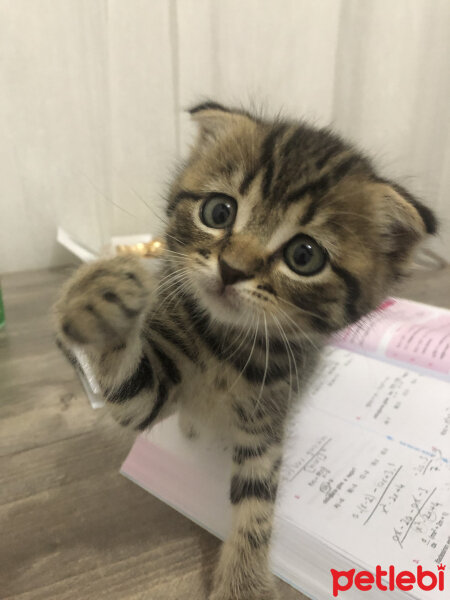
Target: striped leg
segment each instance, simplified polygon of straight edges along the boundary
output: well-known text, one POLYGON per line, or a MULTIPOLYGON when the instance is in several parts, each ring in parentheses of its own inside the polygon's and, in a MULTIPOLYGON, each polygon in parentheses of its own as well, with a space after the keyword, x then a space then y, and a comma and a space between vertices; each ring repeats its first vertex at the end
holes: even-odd
POLYGON ((247 420, 241 427, 236 429, 233 456, 233 469, 230 492, 230 499, 233 506, 233 522, 231 534, 225 542, 222 549, 211 600, 275 600, 277 596, 274 585, 274 580, 268 567, 268 556, 274 510, 282 452, 280 426, 264 420, 258 424, 252 424, 247 420))
POLYGON ((90 364, 98 380, 113 416, 119 423, 141 430, 146 429, 170 410, 173 389, 181 380, 180 372, 170 356, 157 344, 143 336, 144 320, 150 305, 151 287, 147 272, 135 258, 119 257, 113 259, 103 260, 81 267, 65 286, 55 308, 59 339, 63 346, 69 349, 75 345, 81 347, 87 353, 90 364))

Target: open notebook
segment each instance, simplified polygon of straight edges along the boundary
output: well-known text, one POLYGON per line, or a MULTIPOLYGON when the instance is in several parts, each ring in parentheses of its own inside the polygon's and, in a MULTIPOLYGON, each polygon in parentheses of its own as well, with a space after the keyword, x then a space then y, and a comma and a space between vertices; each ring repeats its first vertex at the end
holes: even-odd
MULTIPOLYGON (((387 574, 379 573, 379 585, 373 583, 369 598, 415 598, 434 600, 450 597, 449 573, 437 569, 450 555, 450 311, 400 299, 389 299, 372 315, 341 333, 326 349, 320 370, 291 424, 282 471, 282 481, 277 502, 275 530, 271 558, 274 573, 315 600, 331 600, 334 591, 341 598, 361 599, 361 590, 356 585, 357 573, 363 569, 375 574, 377 565, 387 574), (423 577, 421 584, 406 585, 407 576, 396 586, 395 577, 402 570, 411 571, 416 578, 418 567, 433 573, 423 577), (354 568, 357 572, 353 575, 332 576, 331 570, 348 571, 354 568)), ((224 538, 229 528, 231 511, 228 501, 228 472, 231 466, 230 452, 223 441, 208 439, 206 434, 193 441, 185 439, 179 431, 176 416, 156 426, 151 433, 139 437, 122 467, 123 474, 220 538, 224 538)))

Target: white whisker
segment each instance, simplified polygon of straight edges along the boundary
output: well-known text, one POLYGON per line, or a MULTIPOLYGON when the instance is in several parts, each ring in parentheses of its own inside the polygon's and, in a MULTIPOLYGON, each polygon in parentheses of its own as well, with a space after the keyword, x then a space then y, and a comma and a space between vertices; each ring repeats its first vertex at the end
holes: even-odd
POLYGON ((264 373, 257 401, 256 401, 254 410, 252 416, 256 412, 260 402, 262 396, 265 383, 267 375, 269 362, 269 340, 267 324, 266 314, 264 310, 263 315, 264 319, 265 339, 265 366, 264 373))
POLYGON ((297 367, 296 360, 288 339, 281 324, 275 315, 272 315, 282 336, 283 341, 288 352, 287 355, 288 355, 290 376, 289 404, 291 399, 292 385, 291 360, 292 355, 292 360, 295 368, 297 385, 297 393, 300 387, 299 384, 298 370, 297 367))
POLYGON ((294 321, 281 307, 278 307, 278 310, 282 313, 284 317, 290 321, 292 323, 291 328, 293 327, 299 332, 302 337, 304 336, 318 352, 320 350, 316 344, 314 343, 312 339, 301 326, 294 321))
POLYGON ((237 382, 245 371, 251 359, 256 344, 257 334, 258 336, 259 320, 260 318, 258 313, 258 319, 255 331, 255 335, 254 337, 253 344, 250 351, 249 356, 243 368, 235 380, 230 388, 230 393, 232 389, 233 389, 237 382))

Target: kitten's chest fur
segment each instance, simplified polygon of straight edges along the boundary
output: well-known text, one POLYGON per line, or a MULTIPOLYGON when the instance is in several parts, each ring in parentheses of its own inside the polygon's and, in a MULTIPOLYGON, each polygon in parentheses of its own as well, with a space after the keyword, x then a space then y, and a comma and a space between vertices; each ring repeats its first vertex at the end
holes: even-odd
POLYGON ((206 426, 216 429, 229 430, 233 417, 233 406, 240 402, 240 399, 246 399, 251 391, 248 384, 244 381, 237 380, 238 374, 227 366, 219 363, 211 357, 207 357, 204 369, 189 369, 184 378, 184 383, 177 396, 177 403, 179 407, 181 422, 185 418, 191 419, 197 423, 202 423, 206 426))
POLYGON ((282 343, 277 345, 273 342, 266 349, 266 341, 255 336, 253 332, 237 328, 233 329, 195 319, 184 306, 182 302, 177 302, 149 316, 152 327, 151 336, 155 337, 178 362, 182 375, 183 382, 177 391, 175 399, 180 415, 181 422, 202 422, 210 428, 229 431, 237 413, 244 411, 251 416, 256 412, 285 413, 309 378, 318 357, 318 349, 308 345, 298 347, 294 354, 282 343))

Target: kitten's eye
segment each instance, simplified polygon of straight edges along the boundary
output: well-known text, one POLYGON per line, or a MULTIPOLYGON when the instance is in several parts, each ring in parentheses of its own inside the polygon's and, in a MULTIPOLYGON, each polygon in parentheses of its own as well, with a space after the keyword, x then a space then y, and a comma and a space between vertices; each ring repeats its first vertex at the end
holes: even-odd
POLYGON ((324 249, 312 238, 306 235, 302 234, 292 239, 285 248, 284 253, 285 262, 293 271, 301 275, 309 276, 318 273, 326 265, 327 255, 324 249))
POLYGON ((203 223, 209 227, 221 229, 222 228, 227 228, 233 224, 237 213, 237 203, 232 197, 224 195, 217 195, 207 199, 202 206, 200 212, 200 216, 203 223))

